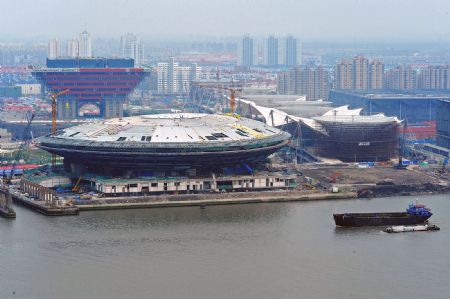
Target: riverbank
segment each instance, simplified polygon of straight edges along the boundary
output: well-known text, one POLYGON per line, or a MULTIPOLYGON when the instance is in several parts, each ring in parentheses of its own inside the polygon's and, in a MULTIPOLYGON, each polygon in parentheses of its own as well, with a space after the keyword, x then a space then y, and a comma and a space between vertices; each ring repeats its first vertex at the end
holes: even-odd
POLYGON ((167 195, 132 197, 124 197, 78 201, 73 204, 81 210, 79 211, 96 210, 119 209, 144 208, 176 207, 189 206, 227 205, 234 204, 267 203, 276 202, 305 201, 330 200, 357 198, 356 192, 329 193, 327 192, 310 192, 306 193, 303 191, 267 191, 263 192, 249 192, 206 194, 167 195))

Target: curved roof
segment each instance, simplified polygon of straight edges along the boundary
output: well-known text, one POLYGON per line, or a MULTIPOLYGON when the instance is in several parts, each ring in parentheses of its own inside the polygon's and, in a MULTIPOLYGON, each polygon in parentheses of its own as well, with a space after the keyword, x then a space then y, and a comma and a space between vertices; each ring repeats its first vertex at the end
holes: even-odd
POLYGON ((98 142, 139 143, 144 143, 150 145, 153 143, 163 143, 167 144, 174 143, 215 143, 247 141, 258 139, 270 138, 276 136, 286 134, 280 130, 269 126, 261 122, 231 115, 217 115, 186 113, 175 113, 173 114, 165 114, 145 115, 100 121, 80 125, 72 127, 59 131, 57 135, 53 137, 45 137, 48 139, 56 139, 70 141, 98 142))

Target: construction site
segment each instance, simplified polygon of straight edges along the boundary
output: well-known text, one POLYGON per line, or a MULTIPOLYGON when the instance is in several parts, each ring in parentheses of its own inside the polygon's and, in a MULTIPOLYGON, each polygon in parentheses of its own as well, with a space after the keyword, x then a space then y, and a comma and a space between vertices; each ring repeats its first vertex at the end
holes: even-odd
POLYGON ((245 94, 245 88, 210 84, 206 86, 194 86, 182 112, 86 121, 76 126, 57 128, 57 98, 71 92, 67 89, 50 93, 52 104, 51 134, 32 139, 30 133, 34 115, 30 114, 23 130, 23 140, 8 173, 3 172, 1 211, 11 211, 11 202, 19 203, 46 215, 75 215, 84 210, 220 204, 349 198, 450 191, 449 178, 445 165, 415 164, 404 158, 405 146, 405 127, 398 118, 381 114, 366 115, 359 109, 350 109, 346 106, 334 107, 328 102, 307 100, 297 96, 263 95, 245 94), (52 163, 16 172, 22 151, 31 145, 48 153, 52 163))

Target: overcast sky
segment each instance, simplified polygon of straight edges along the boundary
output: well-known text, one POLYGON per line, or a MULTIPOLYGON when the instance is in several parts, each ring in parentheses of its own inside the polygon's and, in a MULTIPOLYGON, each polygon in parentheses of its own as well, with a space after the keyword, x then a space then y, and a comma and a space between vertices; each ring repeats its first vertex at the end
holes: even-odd
POLYGON ((25 38, 46 37, 69 38, 76 35, 85 28, 95 37, 117 37, 126 32, 132 32, 144 38, 161 37, 180 37, 191 38, 197 36, 239 36, 247 33, 260 36, 271 34, 292 34, 306 41, 349 41, 354 42, 407 41, 450 42, 450 0, 184 0, 0 0, 0 41, 13 38, 25 38))

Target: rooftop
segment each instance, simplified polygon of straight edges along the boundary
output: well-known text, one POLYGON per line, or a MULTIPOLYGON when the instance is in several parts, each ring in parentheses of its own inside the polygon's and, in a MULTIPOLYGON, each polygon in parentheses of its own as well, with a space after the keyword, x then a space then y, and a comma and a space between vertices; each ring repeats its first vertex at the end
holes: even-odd
POLYGON ((261 122, 229 115, 217 115, 186 113, 179 113, 175 114, 165 114, 145 115, 100 121, 95 121, 90 123, 68 128, 60 131, 55 138, 78 141, 115 142, 160 143, 199 143, 197 142, 219 143, 225 141, 244 141, 269 137, 282 133, 277 129, 273 128, 261 122))

